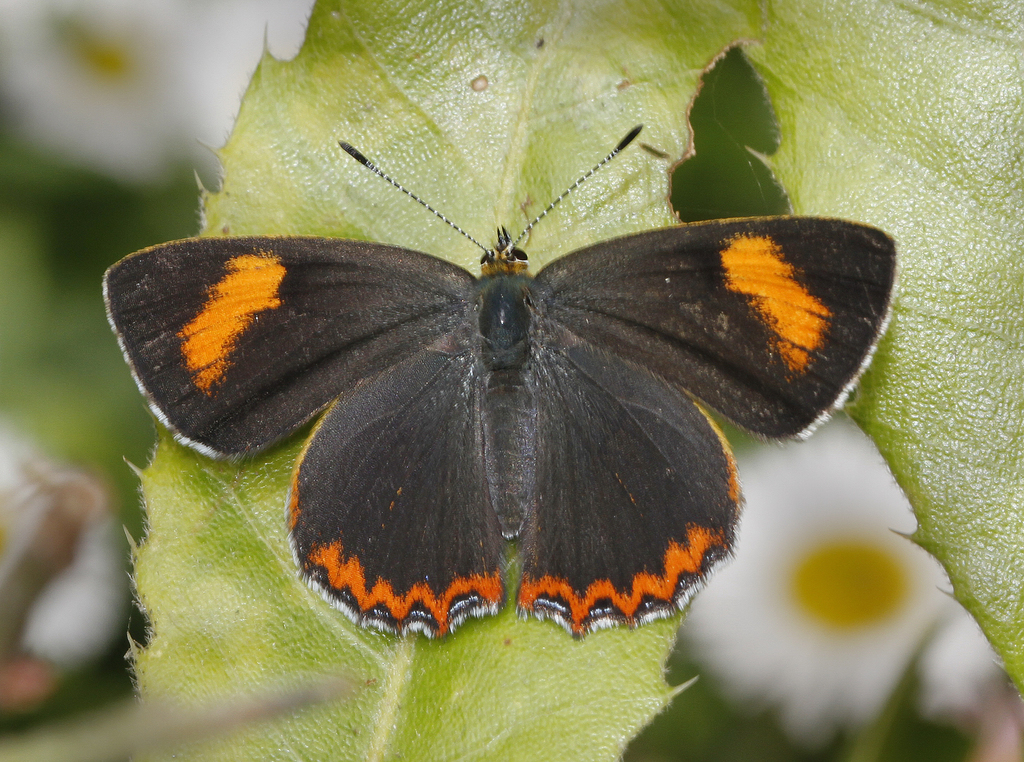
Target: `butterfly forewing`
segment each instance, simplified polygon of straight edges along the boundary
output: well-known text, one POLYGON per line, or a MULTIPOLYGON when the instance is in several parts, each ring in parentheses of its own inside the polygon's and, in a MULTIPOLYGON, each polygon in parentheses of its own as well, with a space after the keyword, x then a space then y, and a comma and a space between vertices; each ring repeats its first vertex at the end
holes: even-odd
POLYGON ((548 315, 581 338, 662 375, 744 428, 767 437, 800 435, 838 402, 862 370, 887 319, 895 269, 894 242, 874 228, 842 221, 818 218, 757 218, 686 225, 647 232, 606 242, 569 254, 543 269, 537 277, 538 287, 550 290, 545 302, 548 315))
POLYGON ((104 278, 109 317, 140 385, 158 416, 180 437, 210 454, 233 455, 258 450, 291 432, 367 374, 401 361, 420 347, 466 323, 475 278, 462 269, 428 255, 380 244, 336 239, 255 237, 190 239, 146 249, 112 266, 104 278))

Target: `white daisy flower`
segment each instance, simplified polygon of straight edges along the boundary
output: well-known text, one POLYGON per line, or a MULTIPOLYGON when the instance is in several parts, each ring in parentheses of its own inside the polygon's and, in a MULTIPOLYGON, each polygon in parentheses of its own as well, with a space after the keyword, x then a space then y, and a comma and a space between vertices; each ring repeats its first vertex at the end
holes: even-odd
MULTIPOLYGON (((783 727, 795 738, 813 745, 827 740, 839 727, 863 724, 879 711, 915 654, 936 627, 970 618, 945 592, 950 585, 937 562, 923 550, 892 530, 909 534, 915 527, 910 507, 871 442, 852 423, 838 419, 805 443, 763 449, 739 460, 746 501, 734 562, 717 575, 694 603, 683 629, 698 656, 735 698, 777 707, 783 727)), ((975 628, 976 637, 960 644, 955 670, 944 657, 925 661, 925 685, 959 683, 959 693, 999 675, 991 649, 975 628)))
POLYGON ((296 53, 313 0, 217 0, 200 4, 179 0, 0 0, 0 90, 19 130, 32 141, 75 158, 96 169, 129 181, 153 180, 171 161, 186 158, 201 160, 201 144, 219 145, 228 134, 246 85, 261 56, 265 41, 279 58, 296 53))

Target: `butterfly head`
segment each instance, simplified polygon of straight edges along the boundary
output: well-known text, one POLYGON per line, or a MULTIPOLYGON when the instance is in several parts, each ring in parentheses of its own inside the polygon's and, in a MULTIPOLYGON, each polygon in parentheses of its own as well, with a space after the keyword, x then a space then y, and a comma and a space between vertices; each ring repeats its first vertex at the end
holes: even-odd
POLYGON ((497 236, 497 242, 494 248, 486 251, 481 259, 482 273, 485 277, 490 277, 503 274, 512 275, 525 273, 528 267, 528 259, 526 253, 516 247, 507 229, 500 226, 497 236))

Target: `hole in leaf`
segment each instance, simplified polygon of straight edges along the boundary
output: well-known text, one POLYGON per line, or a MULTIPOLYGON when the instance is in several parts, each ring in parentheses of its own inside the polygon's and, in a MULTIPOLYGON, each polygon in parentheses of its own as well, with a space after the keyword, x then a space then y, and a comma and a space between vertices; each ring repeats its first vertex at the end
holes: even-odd
POLYGON ((703 84, 690 112, 695 154, 677 168, 672 179, 672 204, 683 222, 722 218, 787 214, 791 209, 787 194, 758 155, 771 155, 779 148, 780 134, 775 114, 763 81, 739 47, 733 47, 704 75, 703 84))

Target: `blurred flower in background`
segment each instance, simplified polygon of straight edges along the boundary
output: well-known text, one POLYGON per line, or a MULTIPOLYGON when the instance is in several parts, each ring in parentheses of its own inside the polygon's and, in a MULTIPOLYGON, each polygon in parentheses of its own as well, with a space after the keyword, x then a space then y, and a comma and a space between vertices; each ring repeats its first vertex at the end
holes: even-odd
POLYGON ((914 531, 912 510, 871 442, 850 422, 839 418, 815 434, 811 443, 759 449, 739 459, 746 501, 735 558, 695 600, 682 632, 700 663, 704 663, 730 696, 760 707, 775 706, 783 726, 795 740, 812 747, 828 742, 839 729, 855 729, 875 719, 916 657, 920 675, 920 708, 932 716, 952 720, 980 712, 989 696, 1002 692, 1005 680, 995 655, 972 619, 948 593, 949 583, 937 562, 901 534, 914 531))
POLYGON ((56 685, 56 669, 73 669, 102 653, 116 636, 124 637, 123 610, 126 600, 127 578, 116 536, 109 495, 95 477, 44 458, 38 451, 6 428, 0 428, 0 710, 24 710, 45 699, 56 685))
POLYGON ((13 126, 30 141, 73 157, 89 167, 129 182, 153 181, 172 161, 189 160, 212 165, 212 158, 201 155, 200 145, 221 146, 230 131, 242 94, 263 50, 264 39, 273 55, 286 59, 299 50, 312 0, 212 0, 206 3, 183 0, 0 0, 0 96, 13 126))

